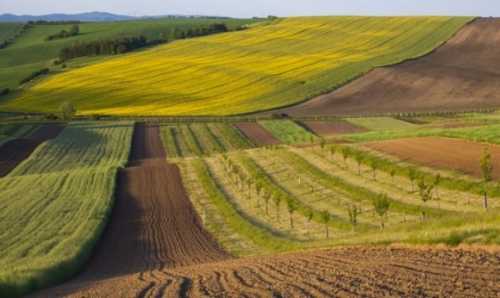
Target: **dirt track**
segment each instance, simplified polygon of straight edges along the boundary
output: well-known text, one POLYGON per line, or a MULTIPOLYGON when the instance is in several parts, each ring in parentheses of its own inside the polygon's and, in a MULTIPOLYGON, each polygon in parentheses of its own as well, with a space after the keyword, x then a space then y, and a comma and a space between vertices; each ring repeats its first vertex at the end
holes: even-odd
POLYGON ((459 111, 500 106, 500 58, 500 19, 481 18, 466 26, 444 45, 425 57, 393 66, 378 68, 349 84, 331 93, 320 96, 302 104, 273 112, 280 112, 298 116, 337 115, 356 115, 414 111, 418 112, 427 111, 459 111))
POLYGON ((475 142, 457 139, 432 137, 425 137, 423 138, 417 138, 403 139, 375 142, 366 144, 367 147, 395 156, 403 160, 423 165, 440 169, 456 171, 479 178, 481 177, 480 161, 484 148, 489 147, 492 156, 493 168, 493 178, 500 181, 500 146, 494 145, 485 145, 475 142))
POLYGON ((12 140, 0 146, 0 177, 4 177, 14 169, 19 164, 25 159, 42 143, 57 136, 61 132, 64 127, 62 125, 54 124, 48 124, 39 128, 26 138, 12 140))
POLYGON ((262 145, 276 145, 282 143, 273 136, 270 132, 265 129, 259 124, 255 122, 248 122, 244 123, 239 123, 234 125, 243 132, 246 136, 257 144, 262 145))

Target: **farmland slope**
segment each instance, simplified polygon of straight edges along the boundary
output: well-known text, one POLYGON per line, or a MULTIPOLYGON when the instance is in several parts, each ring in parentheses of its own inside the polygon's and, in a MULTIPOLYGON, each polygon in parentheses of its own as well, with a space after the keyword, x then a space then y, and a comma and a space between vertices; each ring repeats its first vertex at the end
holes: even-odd
POLYGON ((500 106, 500 86, 498 82, 500 78, 500 58, 500 19, 488 19, 484 18, 475 20, 457 33, 451 40, 428 56, 394 66, 379 68, 357 80, 331 93, 317 97, 307 102, 281 111, 290 114, 299 116, 310 115, 356 115, 403 112, 453 111, 474 110, 481 108, 496 108, 500 106))
POLYGON ((84 273, 68 284, 43 292, 41 296, 53 297, 88 287, 93 296, 116 296, 123 297, 139 294, 144 297, 155 290, 164 289, 168 284, 155 288, 159 278, 167 278, 168 274, 163 272, 166 268, 170 268, 227 259, 229 255, 225 253, 205 230, 185 193, 177 166, 166 162, 165 152, 161 140, 159 127, 139 124, 135 129, 129 166, 119 172, 116 203, 110 223, 94 256, 84 273), (129 292, 129 287, 116 287, 117 283, 133 284, 136 288, 134 292, 129 292), (112 292, 107 293, 95 292, 95 288, 104 287, 112 292))
POLYGON ((270 24, 256 26, 249 30, 181 41, 81 68, 48 78, 28 90, 18 98, 3 104, 0 108, 10 110, 55 112, 62 101, 71 100, 78 108, 81 114, 138 115, 224 115, 246 113, 275 108, 296 103, 329 91, 377 66, 392 64, 428 53, 448 39, 471 18, 440 17, 310 17, 277 20, 270 24))

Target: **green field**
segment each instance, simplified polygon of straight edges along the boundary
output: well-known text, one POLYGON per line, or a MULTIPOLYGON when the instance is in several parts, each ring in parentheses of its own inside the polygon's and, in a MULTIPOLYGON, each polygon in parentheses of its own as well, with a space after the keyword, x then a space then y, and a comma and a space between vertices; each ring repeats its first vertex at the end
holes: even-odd
MULTIPOLYGON (((137 36, 142 35, 149 39, 167 38, 174 39, 175 31, 183 31, 188 29, 201 27, 218 22, 225 22, 230 30, 252 21, 248 20, 185 19, 159 19, 155 20, 147 20, 99 23, 80 23, 80 34, 73 37, 49 41, 45 39, 50 35, 58 33, 62 30, 69 30, 72 25, 36 25, 16 40, 14 44, 0 51, 0 88, 8 87, 13 89, 19 85, 19 81, 36 71, 49 66, 55 71, 61 71, 61 67, 54 66, 53 62, 58 56, 61 49, 75 43, 137 36)), ((79 66, 91 63, 95 63, 96 59, 82 60, 75 65, 67 66, 79 66)), ((4 27, 0 27, 0 34, 8 34, 3 32, 4 27)), ((99 57, 97 61, 101 61, 105 57, 99 57)), ((6 33, 9 28, 5 27, 6 33)))
POLYGON ((231 151, 251 148, 255 145, 236 128, 230 124, 226 123, 193 123, 191 124, 182 124, 162 125, 161 130, 162 138, 168 158, 189 157, 194 156, 209 155, 231 151))
POLYGON ((76 273, 89 256, 107 221, 113 202, 115 179, 117 168, 124 166, 128 159, 133 127, 130 123, 72 123, 57 138, 43 144, 26 160, 5 178, 0 179, 0 259, 0 297, 11 297, 59 282, 76 273))
MULTIPOLYGON (((0 107, 7 110, 55 112, 63 101, 72 101, 82 114, 135 115, 230 115, 265 110, 295 103, 329 91, 377 66, 392 64, 427 53, 448 39, 472 18, 446 17, 311 17, 279 19, 265 24, 257 25, 248 30, 175 42, 148 50, 122 56, 50 77, 27 90, 18 98, 7 102, 0 107)), ((34 30, 19 41, 10 51, 19 50, 13 57, 0 62, 0 66, 11 73, 9 65, 17 65, 11 59, 27 59, 20 69, 41 60, 34 58, 33 50, 20 48, 27 43, 37 44, 47 32, 41 34, 34 30)), ((17 74, 16 70, 12 75, 0 75, 0 81, 7 81, 17 74)), ((38 55, 47 56, 40 50, 38 55)), ((87 26, 103 26, 96 24, 87 26)))
POLYGON ((22 24, 18 23, 0 23, 0 43, 1 43, 12 38, 21 30, 22 26, 22 24))
POLYGON ((416 128, 417 125, 390 117, 360 117, 358 118, 351 118, 345 119, 349 122, 357 126, 366 128, 370 130, 381 131, 416 128))
POLYGON ((269 131, 274 137, 285 143, 290 144, 311 143, 318 140, 318 137, 313 134, 302 127, 295 122, 291 120, 268 120, 264 121, 259 121, 259 124, 269 131))

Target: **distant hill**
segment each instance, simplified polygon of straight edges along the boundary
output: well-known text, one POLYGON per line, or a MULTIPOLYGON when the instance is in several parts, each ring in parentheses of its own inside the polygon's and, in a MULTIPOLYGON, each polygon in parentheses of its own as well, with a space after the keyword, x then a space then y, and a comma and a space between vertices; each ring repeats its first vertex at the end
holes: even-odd
POLYGON ((130 16, 113 14, 104 12, 87 12, 89 13, 71 14, 51 14, 38 16, 30 15, 24 15, 4 14, 0 15, 0 22, 22 22, 42 20, 47 21, 71 21, 94 22, 119 21, 136 19, 130 16))
POLYGON ((132 17, 134 16, 121 15, 104 12, 86 12, 88 13, 72 14, 52 14, 36 16, 34 15, 26 15, 4 14, 0 14, 0 22, 20 22, 37 21, 41 20, 46 21, 70 21, 93 22, 105 22, 120 21, 144 19, 172 18, 179 19, 205 18, 224 19, 229 19, 229 17, 196 15, 168 15, 146 16, 132 17))

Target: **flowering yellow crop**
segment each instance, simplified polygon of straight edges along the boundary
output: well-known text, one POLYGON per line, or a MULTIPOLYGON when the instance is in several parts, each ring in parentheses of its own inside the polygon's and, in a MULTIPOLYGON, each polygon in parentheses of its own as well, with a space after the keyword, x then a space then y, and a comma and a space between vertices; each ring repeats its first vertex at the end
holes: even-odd
POLYGON ((62 101, 73 101, 81 114, 137 115, 225 115, 246 113, 274 108, 298 102, 331 90, 356 76, 377 66, 391 64, 427 53, 447 39, 470 19, 466 18, 442 17, 303 17, 278 20, 271 24, 255 26, 247 30, 175 42, 148 50, 121 56, 99 63, 50 77, 27 90, 18 98, 1 105, 2 109, 28 111, 56 111, 62 101))

